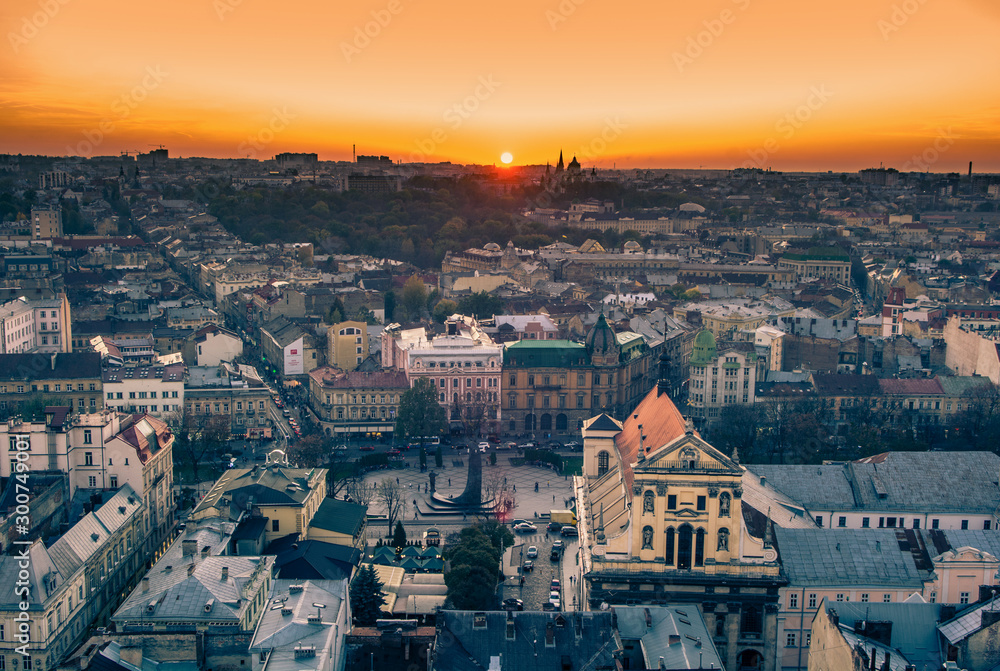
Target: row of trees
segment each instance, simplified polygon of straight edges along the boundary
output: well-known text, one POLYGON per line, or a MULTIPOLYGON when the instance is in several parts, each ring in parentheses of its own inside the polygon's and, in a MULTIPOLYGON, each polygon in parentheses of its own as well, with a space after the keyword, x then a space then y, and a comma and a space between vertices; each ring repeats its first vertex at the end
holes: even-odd
POLYGON ((811 397, 724 407, 709 437, 716 447, 730 454, 735 450, 746 463, 820 463, 825 459, 852 459, 887 451, 909 451, 930 449, 933 445, 943 445, 953 449, 1000 450, 1000 393, 995 385, 986 383, 963 395, 962 410, 953 414, 946 423, 928 422, 929 417, 918 409, 888 406, 885 397, 872 396, 853 399, 853 403, 837 412, 826 399, 811 397))

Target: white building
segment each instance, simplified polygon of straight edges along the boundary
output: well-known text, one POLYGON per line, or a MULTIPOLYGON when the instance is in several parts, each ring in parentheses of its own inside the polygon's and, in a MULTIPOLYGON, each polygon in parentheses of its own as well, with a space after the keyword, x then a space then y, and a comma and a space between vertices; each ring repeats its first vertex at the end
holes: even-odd
POLYGON ((105 407, 123 412, 146 414, 168 422, 175 421, 183 412, 184 397, 185 367, 183 363, 169 365, 141 366, 107 366, 102 369, 102 378, 105 397, 105 407))
POLYGON ((721 409, 727 406, 755 403, 756 362, 757 356, 755 351, 742 351, 735 349, 719 352, 711 332, 705 329, 696 336, 690 361, 690 383, 688 396, 691 417, 701 426, 713 424, 719 419, 721 409))
POLYGON ((243 340, 233 332, 212 324, 199 329, 193 336, 193 344, 195 365, 202 366, 217 366, 223 362, 231 362, 243 354, 243 340))
POLYGON ((0 354, 25 353, 34 352, 49 353, 68 352, 72 351, 70 306, 64 293, 54 299, 28 300, 23 296, 0 305, 0 354))

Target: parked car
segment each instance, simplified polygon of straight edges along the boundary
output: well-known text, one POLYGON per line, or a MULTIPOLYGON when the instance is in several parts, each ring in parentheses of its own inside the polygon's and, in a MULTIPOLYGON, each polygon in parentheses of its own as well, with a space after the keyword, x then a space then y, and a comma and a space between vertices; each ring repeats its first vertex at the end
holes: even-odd
POLYGON ((552 550, 562 552, 565 548, 564 544, 562 540, 555 540, 552 547, 552 550))
POLYGON ((512 526, 516 526, 523 523, 528 523, 528 521, 524 519, 518 518, 516 519, 510 521, 512 522, 510 522, 512 526))
MULTIPOLYGON (((359 448, 360 451, 375 451, 375 446, 373 445, 364 445, 359 448)), ((346 445, 345 448, 343 449, 346 449, 346 445)))
POLYGON ((578 537, 578 531, 576 527, 567 525, 568 526, 563 526, 560 532, 563 537, 578 537))
POLYGON ((503 601, 503 608, 507 610, 511 610, 524 611, 523 601, 521 599, 513 598, 508 598, 503 601))
POLYGON ((538 550, 536 546, 532 545, 527 549, 526 555, 529 559, 533 559, 538 557, 538 550))
POLYGON ((488 442, 484 441, 478 443, 478 448, 480 452, 484 453, 489 449, 490 445, 488 442))
POLYGON ((497 449, 508 449, 512 450, 517 449, 517 444, 512 441, 508 441, 510 442, 502 443, 497 449))
POLYGON ((543 604, 542 611, 554 611, 558 610, 555 604, 550 601, 548 601, 543 604))
POLYGON ((572 441, 565 444, 565 448, 566 448, 573 452, 580 452, 583 450, 583 446, 580 442, 572 441))
POLYGON ((530 442, 521 443, 518 447, 523 450, 528 449, 533 449, 537 447, 536 443, 532 442, 528 441, 530 442))
POLYGON ((533 533, 537 531, 536 525, 527 522, 523 522, 514 526, 514 531, 521 533, 533 533))
POLYGON ((559 591, 557 590, 552 590, 554 591, 550 591, 549 600, 552 601, 560 601, 561 599, 561 595, 559 591))
POLYGON ((348 448, 346 444, 340 444, 335 447, 335 450, 340 451, 346 451, 348 448))
POLYGON ((547 526, 547 530, 551 532, 559 532, 563 525, 559 522, 550 522, 547 526))
POLYGON ((562 554, 559 550, 553 549, 550 554, 550 561, 555 562, 560 561, 562 554))
POLYGON ((525 560, 522 565, 522 572, 529 572, 533 571, 534 565, 532 560, 525 560))
MULTIPOLYGON (((561 599, 553 599, 549 598, 551 599, 544 605, 549 605, 551 610, 557 612, 561 610, 561 599)), ((543 610, 546 610, 544 606, 543 604, 543 610)))
POLYGON ((550 586, 550 590, 553 592, 561 592, 561 584, 559 579, 552 579, 550 586))

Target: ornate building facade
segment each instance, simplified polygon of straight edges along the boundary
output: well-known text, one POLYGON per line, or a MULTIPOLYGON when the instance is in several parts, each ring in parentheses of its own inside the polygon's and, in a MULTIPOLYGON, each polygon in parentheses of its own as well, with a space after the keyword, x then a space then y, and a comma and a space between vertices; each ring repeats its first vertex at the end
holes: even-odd
MULTIPOLYGON (((771 502, 761 487, 745 493, 746 482, 759 482, 759 478, 744 478, 745 468, 706 442, 681 415, 667 394, 669 383, 665 377, 621 423, 602 413, 584 423, 584 474, 574 481, 581 541, 582 597, 592 609, 605 604, 642 603, 650 604, 687 603, 701 610, 727 668, 763 669, 775 663, 779 589, 786 584, 772 540, 771 502)), ((800 519, 802 526, 813 526, 810 520, 800 519)))

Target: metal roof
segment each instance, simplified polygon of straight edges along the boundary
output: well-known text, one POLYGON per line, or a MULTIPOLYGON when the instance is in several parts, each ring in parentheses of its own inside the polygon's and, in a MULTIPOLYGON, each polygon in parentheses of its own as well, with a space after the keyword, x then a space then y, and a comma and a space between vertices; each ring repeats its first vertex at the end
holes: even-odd
POLYGON ((786 529, 776 526, 774 531, 780 559, 791 586, 820 586, 852 589, 865 587, 922 589, 929 572, 918 569, 911 549, 902 549, 895 530, 861 529, 814 529, 786 529))

